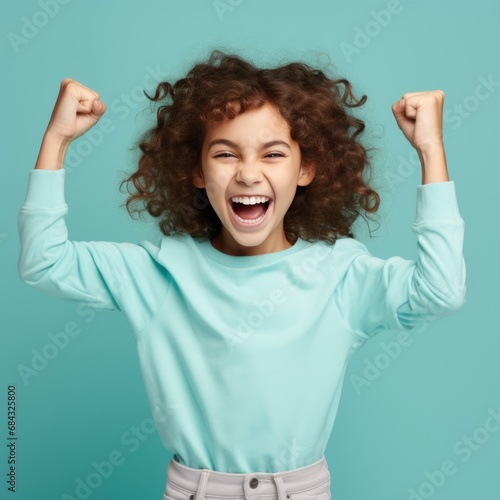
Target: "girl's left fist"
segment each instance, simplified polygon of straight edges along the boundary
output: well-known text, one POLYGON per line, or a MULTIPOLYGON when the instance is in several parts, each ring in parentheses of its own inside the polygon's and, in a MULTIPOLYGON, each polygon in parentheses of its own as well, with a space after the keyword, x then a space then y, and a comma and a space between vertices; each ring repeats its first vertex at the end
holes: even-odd
POLYGON ((445 93, 441 90, 433 90, 435 91, 415 92, 405 93, 400 101, 395 102, 392 106, 392 110, 399 127, 407 139, 416 150, 420 152, 431 152, 437 148, 443 148, 442 118, 445 93))

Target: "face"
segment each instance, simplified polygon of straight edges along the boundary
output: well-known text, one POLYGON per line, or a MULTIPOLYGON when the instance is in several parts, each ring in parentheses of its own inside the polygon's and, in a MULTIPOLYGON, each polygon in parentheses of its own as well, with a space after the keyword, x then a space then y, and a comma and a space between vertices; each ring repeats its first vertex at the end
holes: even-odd
POLYGON ((231 255, 255 255, 280 251, 290 247, 284 231, 284 217, 294 198, 297 186, 304 186, 312 182, 314 175, 313 165, 302 165, 300 147, 290 136, 290 127, 278 111, 267 103, 257 109, 250 110, 238 115, 233 120, 226 119, 208 126, 201 153, 201 169, 197 169, 193 176, 193 184, 199 188, 206 188, 207 197, 222 223, 221 231, 213 238, 212 245, 221 252, 231 255))

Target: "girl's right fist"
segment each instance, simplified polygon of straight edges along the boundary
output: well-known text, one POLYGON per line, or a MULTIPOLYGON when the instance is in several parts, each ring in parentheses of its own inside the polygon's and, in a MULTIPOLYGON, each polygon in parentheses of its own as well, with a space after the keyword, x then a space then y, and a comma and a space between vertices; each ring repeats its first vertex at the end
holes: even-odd
POLYGON ((105 104, 99 100, 99 94, 76 81, 68 78, 62 80, 58 97, 55 105, 47 128, 47 132, 65 142, 70 142, 82 135, 89 129, 94 126, 106 110, 105 104))

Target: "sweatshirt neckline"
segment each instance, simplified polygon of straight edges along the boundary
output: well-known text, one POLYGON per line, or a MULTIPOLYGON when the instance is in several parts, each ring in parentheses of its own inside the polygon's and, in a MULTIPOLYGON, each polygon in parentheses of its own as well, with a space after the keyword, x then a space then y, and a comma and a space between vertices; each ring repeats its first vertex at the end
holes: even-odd
POLYGON ((198 244, 203 254, 211 260, 223 265, 230 267, 236 267, 240 268, 257 266, 272 263, 287 257, 303 249, 307 244, 307 242, 299 237, 292 246, 280 251, 263 254, 246 256, 237 256, 226 254, 216 249, 212 244, 209 238, 198 241, 198 244))

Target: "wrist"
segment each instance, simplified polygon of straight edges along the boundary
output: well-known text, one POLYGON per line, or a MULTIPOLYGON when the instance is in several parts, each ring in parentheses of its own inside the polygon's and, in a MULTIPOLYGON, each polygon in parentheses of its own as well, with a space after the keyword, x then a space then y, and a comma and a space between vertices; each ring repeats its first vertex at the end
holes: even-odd
POLYGON ((47 129, 43 137, 42 143, 50 144, 51 147, 63 150, 67 150, 72 140, 68 138, 61 137, 48 129, 47 129))
POLYGON ((445 156, 446 158, 444 147, 436 146, 432 148, 421 149, 417 149, 417 153, 419 157, 421 164, 422 168, 428 168, 437 163, 441 163, 445 160, 445 156))
POLYGON ((63 168, 64 159, 71 141, 60 137, 47 130, 43 138, 35 169, 54 170, 63 168))
POLYGON ((438 157, 442 157, 444 154, 444 145, 442 141, 431 142, 415 148, 421 161, 427 161, 433 158, 438 157))
POLYGON ((420 159, 422 170, 422 184, 426 184, 436 182, 442 182, 449 181, 445 151, 443 146, 436 146, 433 148, 427 148, 423 150, 416 150, 420 159))

